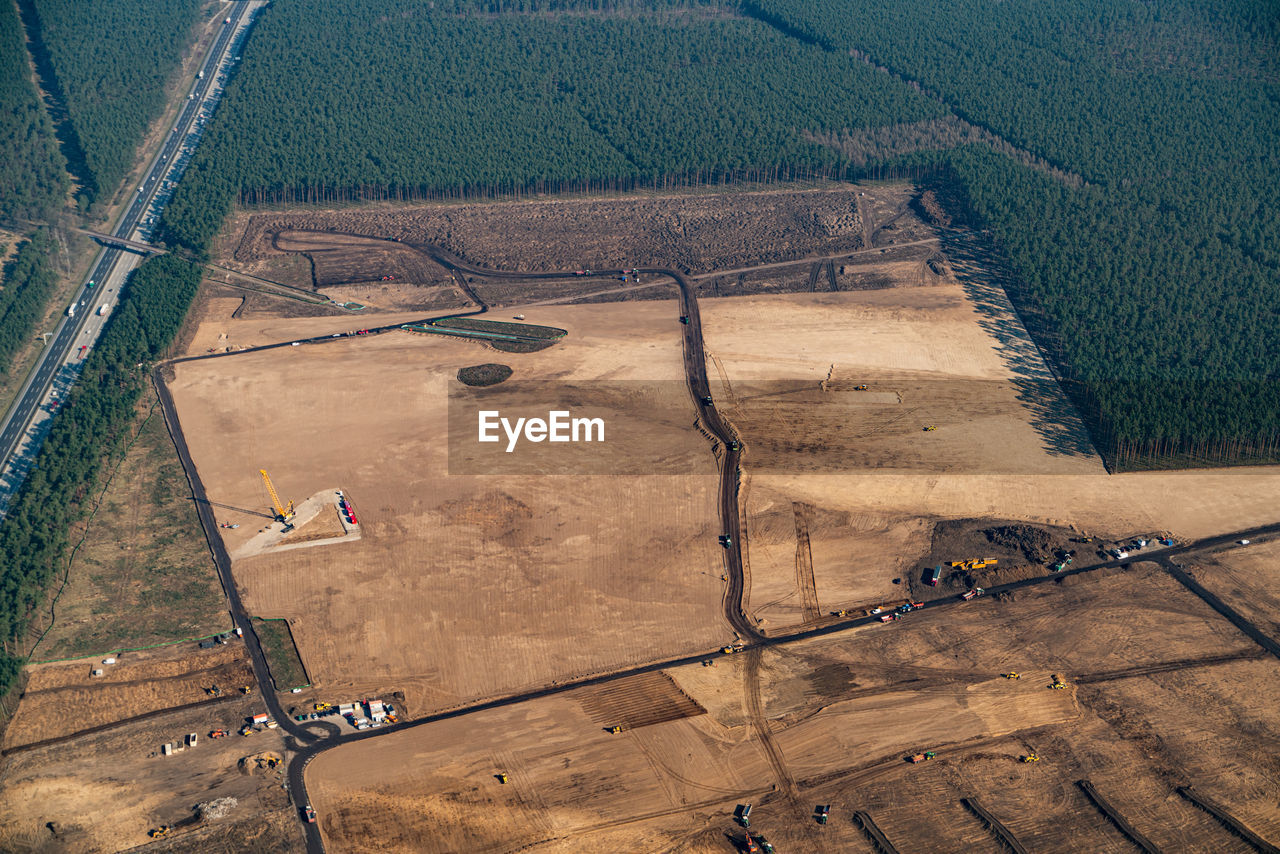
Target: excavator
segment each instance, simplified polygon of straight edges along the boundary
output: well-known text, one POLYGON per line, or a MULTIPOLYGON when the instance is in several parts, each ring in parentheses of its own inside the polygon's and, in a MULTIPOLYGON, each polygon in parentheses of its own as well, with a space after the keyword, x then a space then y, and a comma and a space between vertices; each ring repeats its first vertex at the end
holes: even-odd
POLYGON ((227 731, 222 729, 217 729, 210 732, 208 737, 211 739, 217 739, 222 738, 227 736, 227 731))
POLYGON ((1016 680, 1020 679, 1020 673, 1016 672, 1011 672, 1007 673, 1001 674, 1003 678, 1011 680, 1016 680))
POLYGON ((1040 759, 1036 753, 1030 753, 1020 757, 1020 762, 1025 763, 1035 763, 1040 761, 1040 759))
POLYGON ((246 685, 242 686, 240 690, 242 694, 247 695, 252 694, 253 690, 252 686, 246 685))
POLYGON ((1067 688, 1066 684, 1057 673, 1052 676, 1052 683, 1048 686, 1050 689, 1059 690, 1067 688))
POLYGON ((167 837, 171 829, 170 826, 165 825, 148 831, 148 836, 153 839, 161 839, 167 837))

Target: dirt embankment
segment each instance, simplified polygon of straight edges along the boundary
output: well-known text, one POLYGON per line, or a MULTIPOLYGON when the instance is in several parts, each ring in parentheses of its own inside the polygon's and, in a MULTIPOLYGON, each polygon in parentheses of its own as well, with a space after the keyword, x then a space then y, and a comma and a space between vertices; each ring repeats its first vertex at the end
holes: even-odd
POLYGON ((234 642, 198 653, 194 643, 164 651, 164 657, 128 654, 109 666, 96 659, 33 667, 19 710, 5 732, 3 746, 7 750, 100 727, 159 711, 212 699, 214 695, 205 690, 217 684, 226 697, 245 685, 254 685, 254 677, 242 643, 234 642), (92 676, 93 669, 103 669, 103 676, 92 676))

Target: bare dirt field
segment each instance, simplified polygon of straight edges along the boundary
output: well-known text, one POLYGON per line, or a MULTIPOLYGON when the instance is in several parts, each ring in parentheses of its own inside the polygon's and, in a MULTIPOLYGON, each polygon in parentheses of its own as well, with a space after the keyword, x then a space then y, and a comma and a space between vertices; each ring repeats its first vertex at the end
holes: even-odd
MULTIPOLYGON (((494 353, 479 343, 398 333, 177 365, 172 388, 188 441, 211 500, 238 530, 220 529, 232 553, 259 533, 269 502, 257 472, 266 467, 285 501, 340 487, 360 513, 360 541, 279 552, 237 561, 233 569, 249 608, 260 616, 289 617, 308 673, 317 684, 404 691, 414 713, 574 675, 718 645, 729 637, 720 624, 722 552, 716 544, 716 466, 707 440, 693 428, 693 405, 685 400, 685 423, 671 426, 652 458, 635 460, 634 475, 610 477, 456 475, 447 456, 449 390, 460 367, 492 360, 494 353), (650 465, 684 473, 644 475, 650 465)), ((528 310, 528 321, 567 328, 569 335, 548 351, 500 356, 515 372, 502 389, 542 379, 589 388, 593 380, 680 382, 682 361, 673 304, 647 303, 634 306, 584 306, 528 310)))
MULTIPOLYGON (((449 392, 461 367, 497 361, 514 369, 499 399, 533 401, 546 381, 586 400, 593 383, 682 383, 680 340, 670 286, 567 277, 560 282, 458 281, 424 259, 420 246, 434 242, 481 266, 543 270, 679 264, 695 272, 715 404, 742 437, 747 612, 772 636, 829 619, 830 612, 913 598, 952 600, 894 623, 731 656, 378 737, 323 754, 308 769, 308 786, 331 850, 458 851, 732 850, 743 838, 729 820, 735 804, 754 803, 753 823, 784 851, 874 851, 851 814, 864 809, 901 851, 993 850, 1000 845, 962 798, 976 798, 1033 851, 1132 851, 1079 785, 1083 779, 1165 851, 1241 851, 1236 839, 1173 791, 1190 782, 1268 839, 1279 839, 1276 662, 1149 559, 961 605, 958 589, 1045 574, 1060 550, 1078 545, 1082 563, 1097 559, 1079 540, 1169 533, 1182 541, 1274 522, 1280 468, 1109 476, 981 254, 936 236, 916 215, 913 189, 899 185, 822 191, 242 215, 222 240, 226 265, 330 297, 369 303, 369 315, 348 315, 211 291, 189 352, 204 353, 405 321, 472 292, 509 315, 569 330, 564 340, 538 354, 503 354, 477 342, 390 333, 177 365, 172 386, 186 436, 210 497, 240 529, 222 531, 233 554, 261 532, 267 499, 255 472, 267 467, 287 501, 340 487, 360 509, 360 541, 240 557, 232 569, 255 614, 289 618, 318 696, 402 692, 411 718, 470 701, 725 643, 715 457, 692 423, 614 391, 610 418, 648 420, 668 441, 639 448, 625 477, 534 474, 502 456, 451 455, 449 392), (1000 566, 922 586, 922 564, 998 555, 1000 566), (829 826, 811 819, 817 803, 835 804, 829 826), (913 766, 904 757, 928 749, 938 758, 913 766)), ((1278 626, 1266 576, 1272 551, 1200 557, 1193 572, 1233 602, 1260 590, 1250 616, 1268 631, 1278 626)))
POLYGON ((332 750, 309 766, 309 787, 331 850, 516 851, 530 845, 550 851, 670 849, 728 852, 741 833, 730 821, 736 804, 753 803, 752 826, 785 851, 873 851, 865 835, 850 821, 853 810, 866 810, 900 851, 994 850, 999 845, 959 799, 976 798, 1032 850, 1055 852, 1132 850, 1075 784, 1088 778, 1129 821, 1168 851, 1245 851, 1229 833, 1173 793, 1173 786, 1192 782, 1269 840, 1280 835, 1277 776, 1258 739, 1270 742, 1280 724, 1274 700, 1277 664, 1159 570, 1148 565, 1022 592, 1012 601, 981 600, 856 632, 718 659, 715 667, 692 665, 669 671, 678 687, 708 713, 608 734, 595 711, 600 692, 585 689, 332 750), (832 803, 832 821, 822 828, 809 815, 815 803, 832 803), (913 766, 905 756, 933 749, 938 758, 913 766), (1055 672, 1067 680, 1066 691, 1047 688, 1055 672), (1264 685, 1257 703, 1246 701, 1250 685, 1264 685), (1020 680, 1000 678, 1016 668, 1020 680), (1019 762, 1033 752, 1040 762, 1019 762))
POLYGON ((135 653, 120 653, 113 665, 97 659, 33 666, 18 710, 3 734, 5 750, 64 736, 165 709, 212 699, 205 689, 218 684, 228 696, 241 686, 255 683, 243 643, 233 642, 207 650, 197 650, 194 643, 135 653), (90 674, 94 668, 105 671, 99 678, 90 674))
POLYGON ((4 797, 0 799, 0 849, 7 851, 58 852, 98 852, 130 849, 148 842, 147 831, 165 824, 175 828, 171 838, 146 849, 205 852, 302 850, 296 815, 282 787, 283 772, 242 768, 243 757, 267 751, 286 757, 278 730, 214 740, 206 737, 215 727, 234 731, 249 715, 264 710, 255 697, 237 697, 229 702, 179 711, 60 744, 7 755, 0 776, 4 797), (224 819, 200 822, 195 805, 230 797, 237 802, 224 819), (198 745, 170 756, 160 755, 161 744, 181 740, 189 731, 198 733, 198 745))

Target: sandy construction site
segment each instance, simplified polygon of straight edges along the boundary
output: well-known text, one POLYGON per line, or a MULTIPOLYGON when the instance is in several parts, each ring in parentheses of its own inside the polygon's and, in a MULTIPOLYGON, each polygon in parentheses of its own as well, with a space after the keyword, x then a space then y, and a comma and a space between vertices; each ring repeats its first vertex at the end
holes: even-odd
MULTIPOLYGON (((862 811, 899 850, 970 851, 1000 846, 981 810, 996 816, 1029 851, 1132 851, 1097 799, 1169 851, 1249 850, 1205 810, 1175 792, 1191 784, 1265 839, 1279 840, 1275 658, 1178 577, 1163 549, 1275 523, 1280 473, 1275 469, 1109 475, 993 275, 961 249, 939 250, 901 185, 762 207, 771 238, 756 256, 741 242, 714 242, 732 203, 701 199, 696 231, 709 243, 680 257, 692 270, 715 408, 744 445, 739 501, 744 571, 742 610, 767 642, 732 655, 713 652, 734 639, 721 533, 720 446, 698 428, 693 397, 660 405, 624 386, 679 388, 686 381, 675 289, 667 281, 511 280, 475 275, 464 289, 501 308, 487 316, 567 330, 553 346, 532 354, 400 330, 344 335, 439 314, 447 289, 464 285, 441 268, 420 267, 424 282, 397 282, 384 307, 295 319, 262 295, 234 299, 221 291, 205 303, 190 354, 229 356, 177 363, 169 384, 193 458, 234 559, 232 570, 250 612, 288 618, 318 699, 401 691, 407 719, 503 695, 689 656, 692 662, 338 746, 307 766, 308 791, 330 851, 748 850, 736 805, 754 803, 753 823, 780 851, 874 851, 862 811), (619 475, 580 474, 567 457, 563 470, 463 467, 454 423, 459 369, 498 361, 513 370, 496 390, 525 402, 558 387, 569 400, 593 400, 607 419, 650 438, 609 458, 619 475), (359 539, 301 526, 302 549, 262 533, 270 506, 258 469, 267 469, 285 501, 342 491, 359 517, 359 539), (879 622, 821 637, 786 638, 875 608, 923 599, 930 607, 887 625, 879 622), (832 214, 790 249, 801 264, 778 266, 788 221, 815 206, 832 214), (1149 544, 1125 565, 1055 576, 1053 567, 1110 561, 1106 548, 1141 538, 1149 544), (938 587, 924 583, 924 570, 947 562, 998 556, 983 573, 949 568, 938 587), (957 594, 975 584, 1036 584, 962 603, 957 594), (832 804, 831 822, 812 819, 815 804, 832 804)), ((640 227, 654 211, 632 203, 486 204, 481 212, 309 212, 242 219, 226 263, 267 277, 307 257, 317 278, 289 285, 343 295, 378 294, 380 268, 417 276, 412 243, 444 225, 466 264, 568 271, 636 258, 656 263, 661 242, 640 227), (504 226, 523 232, 569 217, 563 235, 503 241, 504 226), (575 245, 588 220, 601 232, 575 245)), ((1211 592, 1274 638, 1280 610, 1268 577, 1274 544, 1173 554, 1211 592)))

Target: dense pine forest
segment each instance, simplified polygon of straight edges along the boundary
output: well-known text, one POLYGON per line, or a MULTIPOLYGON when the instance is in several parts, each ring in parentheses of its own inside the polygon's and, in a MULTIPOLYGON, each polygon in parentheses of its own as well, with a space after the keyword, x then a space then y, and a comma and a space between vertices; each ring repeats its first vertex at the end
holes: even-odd
POLYGON ((250 38, 242 71, 233 83, 167 216, 170 241, 196 247, 208 239, 232 202, 276 202, 425 197, 453 193, 488 194, 522 188, 541 190, 598 189, 715 180, 727 175, 771 179, 838 170, 840 156, 799 133, 883 125, 943 116, 944 109, 860 62, 795 40, 760 22, 701 6, 612 15, 466 15, 411 0, 288 0, 266 10, 250 38))
POLYGON ((30 17, 38 26, 37 60, 43 62, 50 71, 57 89, 56 95, 64 104, 84 163, 71 164, 84 183, 80 194, 86 205, 114 193, 133 163, 136 150, 148 127, 165 109, 165 86, 176 71, 197 21, 201 0, 21 0, 36 13, 30 17))
POLYGON ((56 288, 58 277, 53 266, 56 242, 47 229, 42 228, 21 245, 0 276, 3 286, 0 290, 0 371, 7 372, 12 366, 13 359, 20 347, 32 338, 34 325, 44 312, 46 305, 56 288))
POLYGON ((1280 175, 1280 21, 1269 2, 1177 0, 1155 3, 1067 0, 1049 5, 994 4, 977 0, 916 0, 888 5, 870 0, 759 0, 759 13, 834 51, 852 51, 937 95, 953 112, 1088 182, 1076 190, 981 150, 964 149, 948 159, 1018 274, 1015 297, 1044 323, 1039 338, 1056 355, 1105 455, 1118 467, 1270 459, 1280 451, 1280 310, 1280 215, 1274 198, 1280 175))
POLYGON ((32 77, 22 29, 16 7, 11 3, 0 3, 0 220, 40 219, 49 215, 61 205, 69 188, 64 159, 58 149, 53 126, 39 99, 32 77))

